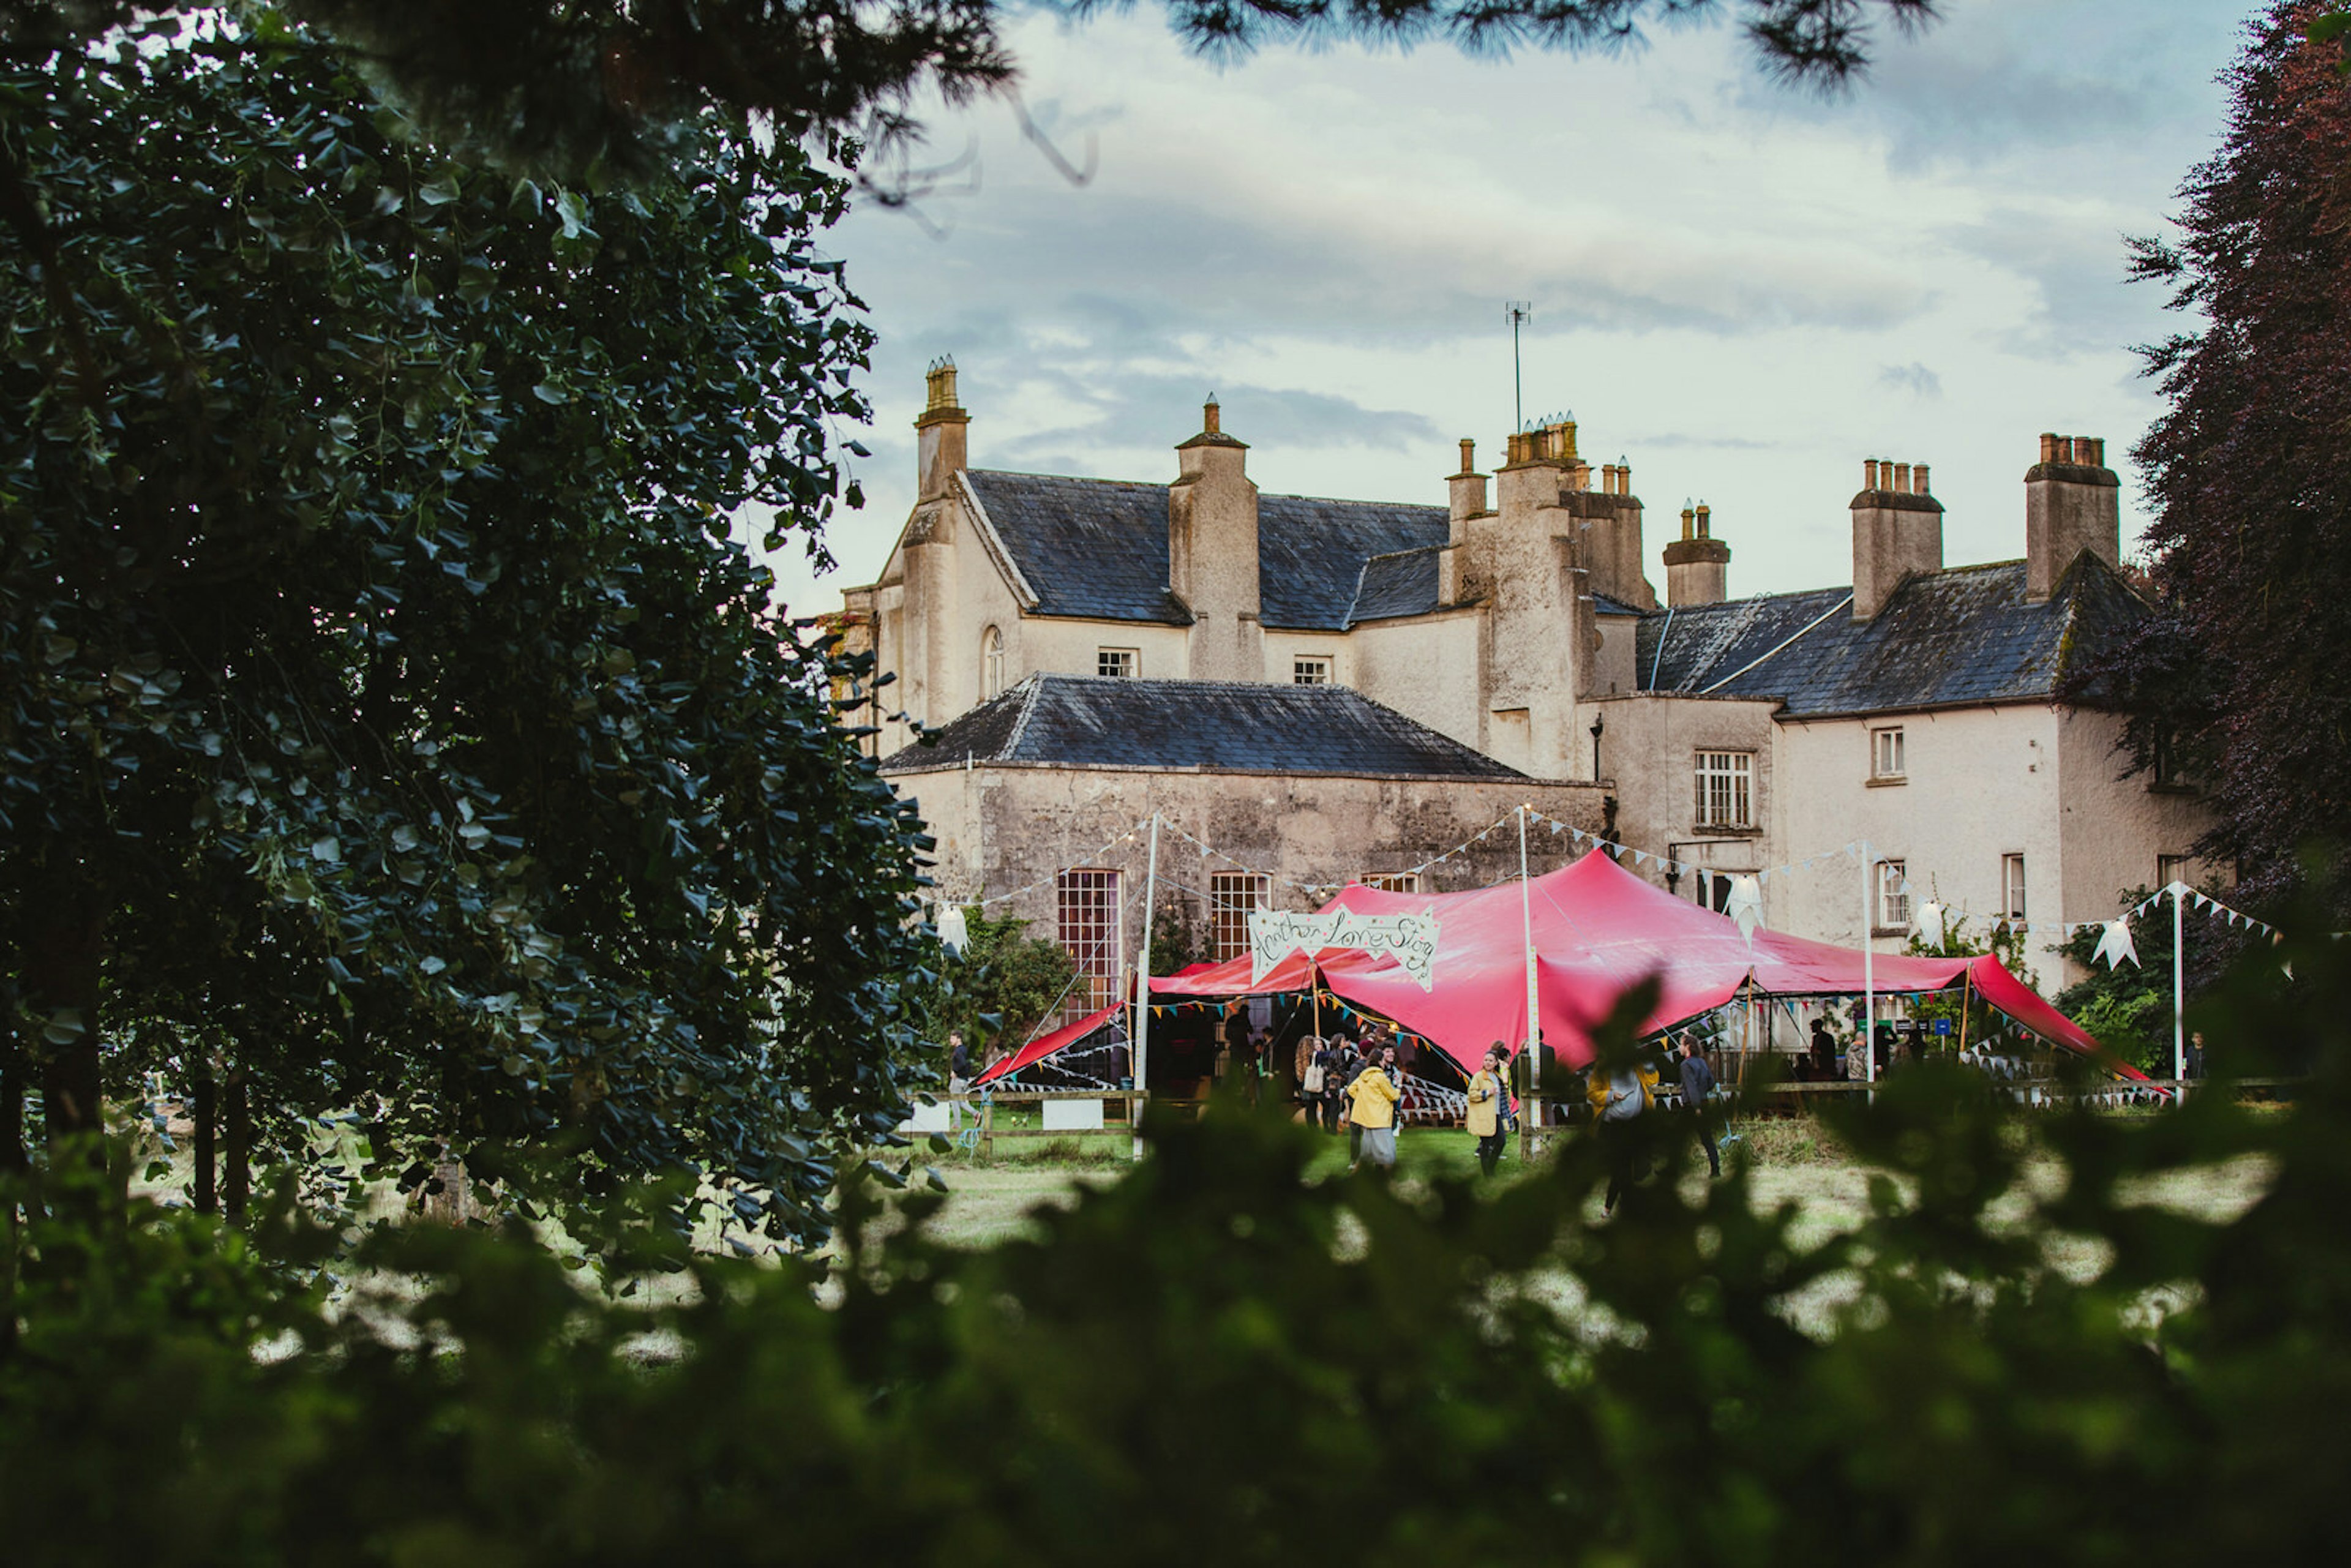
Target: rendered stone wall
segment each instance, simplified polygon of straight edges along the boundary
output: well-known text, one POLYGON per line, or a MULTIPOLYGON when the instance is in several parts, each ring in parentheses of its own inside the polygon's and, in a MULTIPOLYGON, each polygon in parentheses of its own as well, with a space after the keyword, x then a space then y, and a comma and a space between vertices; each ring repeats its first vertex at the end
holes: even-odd
MULTIPOLYGON (((1146 833, 1133 831, 1156 813, 1252 868, 1290 883, 1322 883, 1404 870, 1502 822, 1482 843, 1423 877, 1423 892, 1452 892, 1483 886, 1518 874, 1516 824, 1505 821, 1520 803, 1592 832, 1601 827, 1600 789, 1591 785, 1512 780, 1316 777, 999 765, 899 775, 892 781, 915 801, 938 841, 934 875, 942 900, 965 901, 1029 888, 988 912, 1029 918, 1036 934, 1050 936, 1056 928, 1054 873, 1074 866, 1121 871, 1128 954, 1134 949, 1147 866, 1146 833)), ((1163 901, 1199 904, 1213 873, 1239 869, 1165 831, 1159 854, 1163 901)), ((1571 855, 1573 841, 1538 828, 1528 841, 1536 873, 1556 868, 1571 855)), ((1272 908, 1309 909, 1328 901, 1276 880, 1271 885, 1272 908)))

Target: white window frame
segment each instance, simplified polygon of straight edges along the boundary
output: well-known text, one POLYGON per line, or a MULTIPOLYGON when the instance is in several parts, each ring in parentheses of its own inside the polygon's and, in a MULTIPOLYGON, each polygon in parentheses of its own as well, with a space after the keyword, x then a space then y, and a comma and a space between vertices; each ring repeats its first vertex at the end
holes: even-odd
POLYGON ((992 624, 984 631, 982 640, 982 699, 991 699, 1002 694, 1005 688, 1005 640, 1000 627, 992 624))
POLYGON ((1873 904, 1874 930, 1877 932, 1907 931, 1911 919, 1909 896, 1905 889, 1907 882, 1907 860, 1888 857, 1876 861, 1873 904))
POLYGON ((1420 873, 1416 872, 1364 874, 1361 879, 1361 884, 1370 890, 1409 894, 1420 893, 1420 873))
POLYGON ((2003 918, 2014 922, 2029 920, 2026 857, 2022 852, 2011 852, 2002 855, 2001 906, 2003 918))
POLYGON ((1753 752, 1702 750, 1696 753, 1695 770, 1696 797, 1694 821, 1698 827, 1748 828, 1753 827, 1753 752))
POLYGON ((1870 732, 1870 777, 1876 780, 1897 781, 1907 779, 1907 743, 1903 726, 1874 727, 1870 732))
POLYGON ((1109 678, 1140 678, 1140 650, 1133 648, 1100 647, 1097 653, 1097 675, 1109 678))
POLYGON ((1333 684, 1334 661, 1327 655, 1300 655, 1293 658, 1293 684, 1304 685, 1333 684))
POLYGON ((2158 854, 2158 892, 2176 880, 2184 885, 2194 886, 2189 875, 2189 871, 2193 857, 2186 854, 2158 854))
POLYGON ((1212 873, 1209 881, 1209 925, 1211 961, 1221 963, 1250 952, 1248 915, 1270 907, 1270 880, 1265 874, 1251 873, 1212 873))

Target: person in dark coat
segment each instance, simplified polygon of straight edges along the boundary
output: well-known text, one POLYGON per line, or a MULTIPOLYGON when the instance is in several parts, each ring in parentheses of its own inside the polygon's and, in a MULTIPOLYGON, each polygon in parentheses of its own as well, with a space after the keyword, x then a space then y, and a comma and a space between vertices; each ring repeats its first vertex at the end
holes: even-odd
POLYGON ((1816 1019, 1812 1027, 1810 1046, 1813 1078, 1818 1082, 1830 1082, 1838 1078, 1835 1043, 1824 1019, 1816 1019))
POLYGON ((1718 1149, 1709 1130, 1705 1103, 1716 1082, 1709 1065, 1698 1054, 1694 1038, 1685 1037, 1681 1043, 1679 1071, 1683 1113, 1708 1162, 1710 1177, 1719 1178, 1721 1174, 1718 1149))

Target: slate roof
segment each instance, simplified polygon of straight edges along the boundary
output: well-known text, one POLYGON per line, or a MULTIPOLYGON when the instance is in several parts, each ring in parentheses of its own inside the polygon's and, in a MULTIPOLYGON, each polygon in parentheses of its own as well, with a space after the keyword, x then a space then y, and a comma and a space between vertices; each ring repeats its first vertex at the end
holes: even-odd
MULTIPOLYGON (((969 470, 964 474, 1019 569, 1039 596, 1038 614, 1182 624, 1191 618, 1168 589, 1167 487, 1164 485, 969 470)), ((1373 558, 1433 549, 1448 539, 1448 516, 1445 507, 1263 495, 1259 498, 1260 612, 1263 625, 1280 630, 1343 631, 1359 620, 1426 612, 1437 607, 1434 553, 1422 565, 1382 570, 1374 612, 1358 611, 1359 592, 1373 558)))
POLYGON ((2027 603, 2022 560, 1957 569, 1911 579, 1899 587, 1873 621, 1856 622, 1850 614, 1850 589, 1832 588, 1645 614, 1636 632, 1636 670, 1646 690, 1779 700, 1786 717, 1821 717, 1976 704, 2053 700, 2068 657, 2107 638, 2144 612, 2144 604, 2111 569, 2094 558, 2077 559, 2045 602, 2027 603))
POLYGON ((1427 613, 1438 605, 1438 549, 1432 548, 1373 556, 1364 562, 1354 594, 1349 623, 1427 613))
POLYGON ((1516 779, 1520 773, 1343 686, 1132 679, 1038 674, 883 761, 883 772, 900 775, 977 764, 1028 764, 1067 767, 1127 767, 1246 773, 1516 779))

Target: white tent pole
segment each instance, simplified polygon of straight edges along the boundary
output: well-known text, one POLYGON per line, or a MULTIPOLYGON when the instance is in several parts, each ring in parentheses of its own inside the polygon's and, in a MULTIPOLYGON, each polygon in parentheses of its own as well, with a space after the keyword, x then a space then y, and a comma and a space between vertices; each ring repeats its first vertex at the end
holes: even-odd
POLYGON ((1529 872, 1526 830, 1528 808, 1522 803, 1517 813, 1521 888, 1522 925, 1526 974, 1527 1029, 1522 1051, 1527 1063, 1528 1093, 1521 1122, 1522 1156, 1531 1148, 1534 1126, 1540 1115, 1541 1032, 1536 949, 1531 930, 1531 881, 1529 872))
POLYGON ((1865 962, 1865 1009, 1861 1035, 1865 1082, 1875 1085, 1875 1040, 1874 929, 1876 873, 1872 845, 1865 838, 1861 844, 1863 880, 1862 946, 1865 962))
POLYGON ((1130 1122, 1133 1131, 1132 1157, 1138 1162, 1144 1155, 1144 1144, 1139 1132, 1142 1111, 1148 1098, 1147 1088, 1148 983, 1150 975, 1150 946, 1155 896, 1160 818, 1155 810, 1151 817, 1145 897, 1142 913, 1142 931, 1136 967, 1135 1001, 1130 1032, 1136 1098, 1129 1101, 1130 1122))
POLYGON ((2170 885, 2173 904, 2174 946, 2173 964, 2174 1000, 2174 1034, 2175 1082, 2184 1082, 2184 980, 2183 903, 2186 888, 2176 877, 2170 885))

